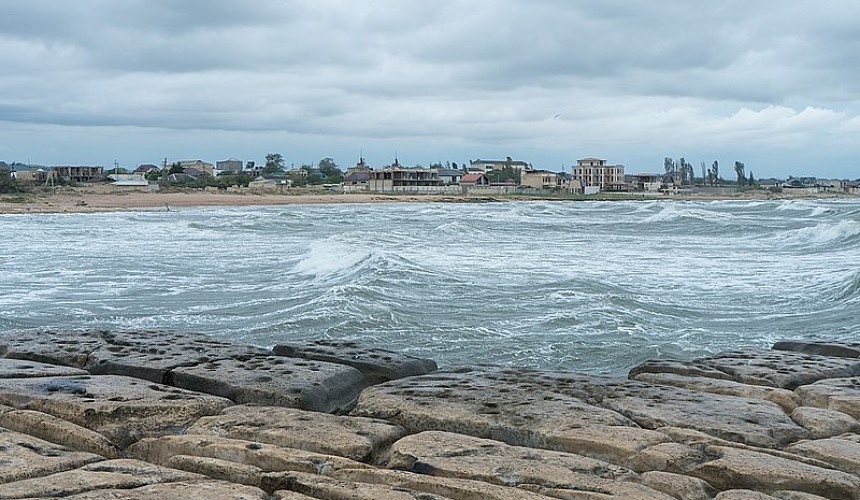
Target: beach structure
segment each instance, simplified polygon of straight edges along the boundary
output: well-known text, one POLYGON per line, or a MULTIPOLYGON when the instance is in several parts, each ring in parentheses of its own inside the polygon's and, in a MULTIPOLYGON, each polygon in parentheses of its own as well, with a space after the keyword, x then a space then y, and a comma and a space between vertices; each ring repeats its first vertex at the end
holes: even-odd
POLYGON ((574 181, 579 181, 583 189, 591 187, 597 187, 601 191, 617 191, 626 190, 624 167, 623 165, 609 165, 605 159, 590 157, 577 160, 577 165, 572 168, 571 174, 574 181))

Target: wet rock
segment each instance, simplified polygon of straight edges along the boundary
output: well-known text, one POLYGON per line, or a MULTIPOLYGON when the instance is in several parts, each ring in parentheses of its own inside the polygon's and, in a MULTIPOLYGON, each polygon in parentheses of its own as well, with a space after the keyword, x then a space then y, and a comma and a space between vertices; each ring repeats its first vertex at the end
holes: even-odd
POLYGON ((772 496, 780 500, 828 500, 824 497, 801 492, 793 491, 787 491, 781 490, 773 493, 772 496))
POLYGON ((792 391, 771 387, 745 384, 729 380, 701 377, 694 377, 669 373, 646 373, 633 376, 633 380, 652 384, 665 385, 680 387, 696 391, 770 401, 780 406, 785 412, 790 413, 798 406, 799 400, 792 391))
POLYGON ((860 378, 855 377, 849 378, 838 378, 823 380, 812 384, 799 387, 795 390, 803 405, 833 410, 847 414, 856 419, 860 419, 860 378))
POLYGON ((269 496, 261 489, 220 481, 183 481, 164 484, 157 484, 130 489, 120 489, 102 490, 64 497, 68 500, 150 500, 183 499, 230 500, 268 500, 269 496))
MULTIPOLYGON (((361 483, 341 480, 319 475, 292 472, 282 474, 277 477, 277 484, 304 495, 308 498, 326 499, 375 500, 448 500, 450 498, 409 489, 378 484, 361 483)), ((279 496, 288 493, 284 490, 278 490, 275 498, 290 498, 279 496)))
POLYGON ((282 447, 296 448, 323 454, 335 455, 365 462, 370 461, 374 454, 405 435, 405 430, 401 427, 382 420, 358 417, 345 417, 281 407, 242 406, 227 408, 222 415, 202 418, 187 430, 189 434, 210 435, 266 443, 282 447))
POLYGON ((354 368, 342 365, 276 356, 256 356, 246 359, 231 359, 217 360, 201 365, 177 368, 171 372, 171 385, 228 398, 237 403, 250 403, 262 405, 283 406, 322 412, 337 412, 351 407, 360 392, 367 384, 365 377, 354 368))
POLYGON ((495 485, 473 480, 425 475, 401 471, 375 469, 347 470, 338 471, 332 474, 333 478, 341 480, 362 483, 383 485, 417 491, 425 493, 458 500, 547 500, 547 496, 517 488, 495 485))
POLYGON ((860 358, 860 343, 840 342, 814 341, 781 341, 774 344, 773 349, 778 350, 797 352, 808 354, 833 357, 856 358, 860 358))
POLYGON ((406 355, 392 351, 360 345, 354 342, 330 340, 319 340, 300 344, 295 343, 275 345, 273 352, 278 355, 312 360, 329 362, 351 366, 362 372, 371 384, 376 384, 395 379, 411 376, 422 375, 435 371, 437 367, 435 361, 406 355))
POLYGON ((635 479, 636 475, 630 470, 601 461, 573 454, 511 446, 500 442, 449 433, 431 431, 403 438, 392 446, 389 468, 438 476, 471 479, 504 486, 519 486, 538 485, 549 490, 570 490, 603 494, 609 498, 640 499, 670 498, 639 484, 624 483, 624 479, 635 479))
POLYGON ((638 428, 634 422, 615 412, 586 403, 580 399, 556 391, 560 386, 543 387, 532 381, 501 370, 480 370, 448 371, 393 381, 365 389, 352 415, 387 419, 397 423, 413 433, 431 430, 447 431, 504 442, 513 445, 543 448, 574 453, 613 462, 620 461, 644 448, 669 439, 659 433, 638 428))
POLYGON ((689 473, 706 481, 720 490, 739 489, 749 489, 766 493, 782 490, 793 490, 822 496, 839 500, 855 499, 860 497, 860 478, 844 472, 817 467, 786 459, 756 452, 726 447, 707 446, 704 451, 713 458, 689 473))
POLYGON ((860 422, 845 413, 819 408, 806 406, 802 406, 795 409, 791 414, 792 420, 809 430, 813 439, 818 439, 835 436, 846 433, 860 431, 860 422))
POLYGON ((264 349, 233 344, 215 339, 206 335, 162 330, 145 330, 141 331, 102 332, 103 344, 90 353, 84 368, 94 374, 104 374, 121 375, 144 379, 158 383, 169 383, 167 376, 171 370, 181 367, 193 366, 218 360, 229 359, 244 360, 256 355, 266 355, 271 353, 264 349))
POLYGON ((104 435, 117 447, 122 448, 144 436, 178 432, 203 416, 218 414, 222 409, 231 404, 228 400, 127 377, 104 375, 100 376, 54 377, 22 379, 5 379, 0 386, 0 403, 22 409, 46 413, 104 435))
POLYGON ((101 337, 101 332, 94 330, 42 330, 36 331, 28 330, 26 331, 8 331, 0 332, 0 355, 7 358, 36 361, 51 364, 82 368, 86 363, 90 353, 94 351, 104 343, 101 337))
POLYGON ((227 460, 255 467, 265 472, 288 471, 307 472, 317 474, 329 474, 338 469, 368 467, 367 465, 349 459, 249 441, 202 435, 175 435, 141 440, 130 447, 126 452, 132 457, 158 464, 167 464, 172 457, 179 455, 227 460))
POLYGON ((799 442, 789 447, 786 450, 799 455, 812 457, 826 462, 836 469, 854 474, 860 474, 860 435, 854 434, 847 434, 834 438, 799 442))
POLYGON ((76 469, 52 474, 48 476, 28 479, 7 483, 0 488, 0 499, 18 499, 36 497, 67 497, 71 495, 101 490, 120 489, 125 490, 153 484, 203 480, 205 477, 180 471, 173 470, 133 460, 111 460, 85 465, 76 469))
POLYGON ((0 358, 0 384, 3 379, 16 378, 29 378, 59 376, 67 376, 86 375, 87 371, 66 366, 61 366, 33 361, 28 360, 10 359, 4 359, 0 358))
MULTIPOLYGON (((38 478, 59 472, 75 469, 84 465, 103 460, 100 456, 90 453, 76 451, 24 434, 6 429, 0 427, 0 485, 30 478, 38 478)), ((5 486, 0 486, 0 492, 4 491, 5 486)))
POLYGON ((640 481, 644 485, 680 500, 711 500, 718 492, 706 482, 700 479, 673 473, 653 471, 642 474, 640 481))
POLYGON ((707 377, 711 374, 720 374, 713 378, 723 379, 727 377, 733 381, 751 385, 759 385, 794 390, 796 387, 829 378, 851 377, 860 374, 860 360, 820 356, 784 351, 737 350, 725 352, 687 363, 668 361, 649 361, 631 370, 629 377, 633 378, 642 373, 674 373, 687 376, 702 376, 707 377))
POLYGON ((67 421, 42 412, 23 410, 17 410, 0 414, 0 427, 23 433, 76 450, 95 454, 108 458, 118 458, 120 454, 119 450, 103 435, 67 421))

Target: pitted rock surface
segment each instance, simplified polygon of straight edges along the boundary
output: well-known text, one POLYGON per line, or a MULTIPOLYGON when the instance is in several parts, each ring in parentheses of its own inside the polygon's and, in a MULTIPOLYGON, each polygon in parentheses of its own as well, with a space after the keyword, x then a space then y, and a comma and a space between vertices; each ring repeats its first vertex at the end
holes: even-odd
POLYGON ((232 403, 225 399, 205 394, 197 393, 127 377, 104 375, 71 377, 53 377, 18 379, 4 379, 0 385, 0 403, 21 409, 38 411, 49 414, 102 434, 121 449, 143 436, 179 432, 202 416, 217 414, 232 403))
POLYGON ((39 477, 74 469, 90 463, 101 461, 103 457, 90 453, 77 451, 24 434, 16 432, 0 427, 0 493, 4 490, 4 484, 33 477, 39 477))
POLYGON ((27 360, 0 358, 0 380, 10 378, 29 378, 59 376, 67 376, 86 375, 87 371, 76 368, 27 360))
POLYGON ((204 476, 165 468, 134 460, 123 459, 98 462, 75 469, 57 473, 42 477, 36 477, 13 482, 0 486, 0 499, 47 498, 67 497, 72 495, 109 489, 121 489, 125 490, 155 484, 185 481, 206 480, 204 476))
POLYGON ((202 481, 184 481, 150 485, 129 489, 115 489, 101 490, 64 497, 67 500, 170 500, 177 499, 236 500, 268 500, 269 496, 261 489, 220 481, 200 480, 202 481))
POLYGON ((283 406, 323 412, 337 412, 351 407, 361 390, 367 386, 367 380, 359 371, 349 366, 277 356, 253 356, 249 358, 217 360, 200 365, 176 368, 170 373, 170 383, 175 386, 228 398, 236 403, 247 403, 283 406))
MULTIPOLYGON (((386 485, 362 483, 341 480, 321 475, 295 472, 281 474, 277 478, 270 476, 273 483, 288 487, 295 493, 303 494, 304 498, 327 499, 372 500, 455 500, 451 498, 399 487, 393 487, 386 485)), ((283 496, 290 492, 283 490, 276 491, 276 498, 288 498, 283 496)))
POLYGON ((101 337, 102 332, 95 330, 48 330, 34 331, 10 331, 0 332, 0 356, 8 358, 35 361, 52 364, 81 368, 85 365, 90 354, 105 343, 101 337))
POLYGON ((856 419, 860 419, 860 377, 853 377, 849 378, 838 378, 823 380, 812 384, 799 387, 795 390, 803 405, 833 410, 849 415, 856 419))
POLYGON ((350 459, 249 441, 224 438, 208 435, 194 435, 186 434, 143 439, 131 446, 128 450, 129 455, 155 464, 164 465, 175 456, 201 457, 232 461, 255 467, 265 472, 294 471, 321 474, 329 474, 336 470, 362 468, 370 466, 350 459))
POLYGON ((791 413, 798 405, 799 401, 794 392, 786 389, 755 385, 745 384, 729 380, 701 377, 695 377, 680 375, 673 373, 640 373, 630 378, 637 381, 658 385, 668 385, 702 392, 770 401, 778 405, 787 413, 791 413))
POLYGON ((354 342, 327 340, 318 340, 305 344, 280 344, 273 347, 273 352, 277 355, 343 364, 354 367, 363 373, 371 384, 376 384, 395 379, 411 376, 422 375, 435 371, 437 367, 435 361, 406 355, 392 351, 360 345, 354 342))
POLYGON ((781 341, 774 344, 773 349, 778 350, 798 352, 808 354, 833 357, 860 358, 860 343, 846 342, 810 341, 781 341))
POLYGON ((558 387, 542 386, 520 373, 502 369, 444 371, 393 381, 365 389, 352 415, 387 419, 397 423, 413 433, 432 430, 454 432, 516 445, 570 452, 610 461, 620 460, 656 443, 668 441, 667 437, 657 432, 640 428, 631 420, 614 411, 589 404, 575 397, 560 393, 558 387))
POLYGON ((107 458, 120 458, 120 452, 111 441, 99 433, 46 413, 28 410, 14 410, 0 414, 0 427, 24 433, 68 448, 98 455, 107 458))
POLYGON ((367 462, 377 452, 405 435, 406 431, 401 427, 382 420, 358 417, 338 416, 289 408, 241 405, 228 408, 220 415, 202 418, 187 430, 188 434, 208 435, 266 443, 282 447, 296 448, 319 453, 339 456, 367 462))
POLYGON ((819 356, 786 351, 739 350, 726 352, 689 362, 665 361, 647 361, 632 369, 629 374, 630 379, 642 373, 672 373, 688 376, 699 376, 733 380, 740 383, 781 388, 793 390, 799 386, 830 378, 849 377, 860 375, 860 359, 853 359, 819 356))
POLYGON ((158 330, 145 330, 133 332, 105 332, 100 335, 105 342, 89 354, 84 368, 94 374, 106 374, 130 376, 158 383, 168 383, 168 373, 175 368, 194 366, 218 360, 233 359, 238 360, 249 359, 254 356, 271 354, 266 349, 243 346, 217 340, 203 334, 192 334, 158 330))

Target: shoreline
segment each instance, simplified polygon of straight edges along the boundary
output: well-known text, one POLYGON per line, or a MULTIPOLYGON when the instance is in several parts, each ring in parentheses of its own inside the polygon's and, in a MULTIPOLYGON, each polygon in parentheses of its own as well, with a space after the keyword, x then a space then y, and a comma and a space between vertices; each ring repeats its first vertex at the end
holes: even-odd
POLYGON ((230 193, 195 191, 154 192, 97 190, 92 188, 66 188, 54 194, 12 194, 0 195, 0 214, 16 214, 87 213, 133 211, 164 211, 178 207, 227 207, 362 203, 445 203, 473 203, 523 201, 601 201, 660 200, 683 201, 823 199, 860 199, 855 196, 839 194, 821 194, 816 196, 754 192, 742 193, 732 196, 687 195, 659 196, 638 196, 627 194, 606 194, 588 197, 540 195, 439 195, 425 194, 304 192, 296 194, 264 193, 230 193))

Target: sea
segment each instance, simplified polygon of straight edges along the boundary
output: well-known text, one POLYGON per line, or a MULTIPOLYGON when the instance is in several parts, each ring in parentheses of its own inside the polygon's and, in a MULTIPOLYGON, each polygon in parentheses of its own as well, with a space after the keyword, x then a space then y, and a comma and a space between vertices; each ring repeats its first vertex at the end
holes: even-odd
POLYGON ((390 203, 201 208, 106 213, 0 215, 0 330, 63 329, 118 329, 136 331, 167 329, 204 333, 217 338, 266 347, 280 343, 322 339, 350 340, 436 360, 442 366, 487 364, 620 375, 648 358, 688 360, 725 350, 769 346, 781 339, 830 339, 860 342, 860 200, 711 201, 522 201, 491 203, 390 203))

